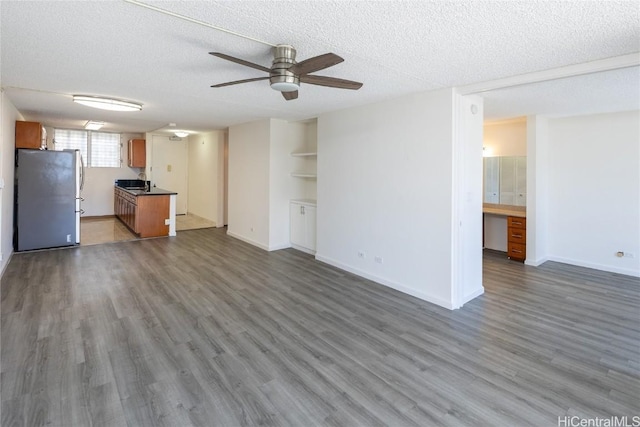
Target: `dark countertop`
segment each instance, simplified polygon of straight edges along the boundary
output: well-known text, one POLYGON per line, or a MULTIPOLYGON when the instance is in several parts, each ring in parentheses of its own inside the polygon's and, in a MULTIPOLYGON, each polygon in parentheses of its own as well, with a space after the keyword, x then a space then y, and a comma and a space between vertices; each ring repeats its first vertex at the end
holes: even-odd
POLYGON ((146 196, 169 195, 177 195, 177 192, 170 191, 155 187, 151 187, 150 191, 146 191, 138 189, 129 189, 119 186, 115 187, 120 188, 125 191, 136 196, 146 196))

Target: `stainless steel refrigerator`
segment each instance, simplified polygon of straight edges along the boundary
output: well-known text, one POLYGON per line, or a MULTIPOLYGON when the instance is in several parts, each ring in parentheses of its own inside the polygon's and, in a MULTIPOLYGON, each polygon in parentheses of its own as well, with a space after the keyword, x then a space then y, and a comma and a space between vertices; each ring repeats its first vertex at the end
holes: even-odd
POLYGON ((58 151, 18 149, 16 153, 14 229, 14 250, 19 251, 75 245, 80 243, 81 192, 83 185, 83 163, 79 150, 68 150, 58 151))

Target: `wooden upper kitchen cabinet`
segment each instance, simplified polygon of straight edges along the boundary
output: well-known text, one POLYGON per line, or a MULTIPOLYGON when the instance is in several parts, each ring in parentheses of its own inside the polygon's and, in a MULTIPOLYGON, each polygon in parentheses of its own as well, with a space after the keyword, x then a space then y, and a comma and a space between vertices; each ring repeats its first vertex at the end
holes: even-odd
POLYGON ((146 167, 146 145, 144 139, 132 139, 128 141, 128 167, 146 167))
POLYGON ((37 122, 20 121, 16 121, 15 132, 15 148, 28 149, 38 149, 46 147, 46 132, 41 123, 37 122))

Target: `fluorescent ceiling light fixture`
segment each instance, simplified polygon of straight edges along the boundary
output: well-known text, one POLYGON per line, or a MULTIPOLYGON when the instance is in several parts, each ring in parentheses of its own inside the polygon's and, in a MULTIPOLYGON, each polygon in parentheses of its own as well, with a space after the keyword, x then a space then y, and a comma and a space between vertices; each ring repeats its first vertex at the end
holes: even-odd
POLYGON ((79 95, 73 95, 73 101, 80 104, 94 108, 115 111, 139 111, 142 109, 142 105, 136 103, 114 99, 93 96, 79 95))
POLYGON ((84 128, 88 130, 98 130, 103 127, 105 123, 103 122, 98 121, 94 121, 90 120, 85 124, 84 128))
POLYGON ((189 134, 188 132, 184 131, 176 131, 175 130, 174 135, 181 138, 187 137, 189 134))

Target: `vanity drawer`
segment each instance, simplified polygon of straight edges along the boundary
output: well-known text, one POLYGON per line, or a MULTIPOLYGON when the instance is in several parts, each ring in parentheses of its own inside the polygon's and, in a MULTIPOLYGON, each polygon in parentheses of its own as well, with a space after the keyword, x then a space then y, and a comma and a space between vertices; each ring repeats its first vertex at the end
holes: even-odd
POLYGON ((515 228, 526 229, 526 218, 520 217, 509 216, 508 218, 507 216, 507 224, 508 228, 515 228))
POLYGON ((508 250, 507 254, 509 258, 516 260, 524 260, 526 257, 526 245, 518 243, 508 242, 508 250))
POLYGON ((508 228, 508 242, 525 244, 526 242, 526 231, 525 229, 517 228, 508 228))

